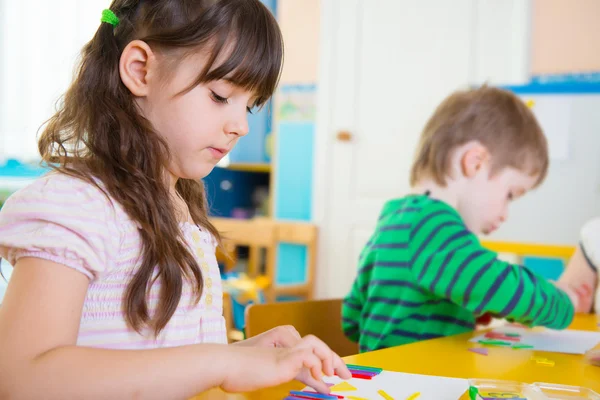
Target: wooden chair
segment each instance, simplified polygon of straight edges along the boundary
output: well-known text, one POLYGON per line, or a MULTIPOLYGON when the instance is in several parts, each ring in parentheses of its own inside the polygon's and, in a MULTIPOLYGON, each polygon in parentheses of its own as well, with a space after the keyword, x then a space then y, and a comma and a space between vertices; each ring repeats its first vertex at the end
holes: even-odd
POLYGON ((299 222, 290 222, 278 221, 266 218, 258 218, 247 220, 224 218, 212 218, 211 221, 223 236, 225 247, 230 257, 218 256, 226 265, 225 269, 229 271, 234 263, 235 251, 236 246, 249 246, 248 275, 255 278, 260 272, 260 249, 266 249, 265 269, 264 273, 272 284, 265 291, 265 296, 267 301, 271 302, 281 295, 301 297, 307 299, 311 299, 313 295, 316 258, 317 236, 318 229, 314 224, 299 222), (277 268, 286 268, 277 264, 277 248, 279 243, 288 243, 305 245, 307 249, 307 280, 303 283, 284 285, 278 285, 276 281, 277 273, 277 268))
POLYGON ((230 271, 235 264, 236 252, 236 246, 247 246, 249 250, 248 275, 254 277, 259 273, 260 264, 260 249, 264 247, 267 251, 267 270, 270 264, 274 262, 273 254, 268 253, 274 253, 275 237, 276 224, 274 220, 263 218, 257 218, 248 220, 244 220, 228 218, 212 218, 211 221, 223 236, 223 242, 227 254, 218 254, 218 258, 224 261, 226 271, 230 271))
POLYGON ((280 285, 276 283, 276 269, 286 268, 286 265, 276 265, 276 255, 277 247, 273 252, 273 257, 272 264, 267 264, 267 274, 274 284, 269 289, 266 294, 268 301, 273 301, 279 296, 297 296, 309 300, 313 299, 314 289, 314 279, 316 267, 316 257, 317 249, 318 229, 316 225, 309 223, 276 221, 275 237, 276 245, 280 243, 287 243, 303 245, 307 247, 307 261, 306 280, 304 283, 280 285))
POLYGON ((293 325, 302 336, 310 334, 317 336, 342 357, 358 353, 358 345, 347 338, 344 334, 341 327, 341 299, 331 299, 329 300, 317 300, 255 304, 249 306, 246 310, 246 337, 252 337, 281 325, 293 325))

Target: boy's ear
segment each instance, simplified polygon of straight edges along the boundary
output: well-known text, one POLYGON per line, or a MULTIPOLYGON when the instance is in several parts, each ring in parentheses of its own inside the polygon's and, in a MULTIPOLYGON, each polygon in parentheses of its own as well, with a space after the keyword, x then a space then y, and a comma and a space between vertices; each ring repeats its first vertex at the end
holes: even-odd
POLYGON ((149 82, 155 74, 154 71, 157 67, 156 57, 148 44, 140 40, 133 40, 126 46, 121 55, 119 66, 119 71, 121 79, 124 84, 135 97, 143 97, 147 95, 149 91, 149 82))
POLYGON ((486 147, 477 142, 475 142, 465 148, 460 160, 462 173, 465 177, 470 178, 474 177, 480 170, 488 166, 490 161, 490 154, 486 147))

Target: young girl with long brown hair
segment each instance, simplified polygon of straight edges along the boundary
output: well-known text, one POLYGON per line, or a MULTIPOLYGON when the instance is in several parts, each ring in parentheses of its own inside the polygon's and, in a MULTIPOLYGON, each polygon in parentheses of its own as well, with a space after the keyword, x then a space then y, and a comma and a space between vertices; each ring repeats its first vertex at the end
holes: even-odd
POLYGON ((283 55, 282 35, 272 14, 257 0, 115 0, 102 16, 102 22, 93 39, 84 47, 80 67, 56 114, 47 123, 39 141, 40 154, 55 170, 9 198, 0 214, 0 256, 15 266, 0 312, 0 398, 185 398, 217 385, 228 391, 248 391, 298 378, 323 393, 329 390, 320 379, 321 373, 350 377, 341 359, 316 337, 301 338, 292 327, 281 327, 234 346, 228 346, 222 312, 222 290, 215 252, 220 236, 207 217, 206 197, 201 181, 248 131, 247 113, 264 104, 273 95, 280 73, 283 55))

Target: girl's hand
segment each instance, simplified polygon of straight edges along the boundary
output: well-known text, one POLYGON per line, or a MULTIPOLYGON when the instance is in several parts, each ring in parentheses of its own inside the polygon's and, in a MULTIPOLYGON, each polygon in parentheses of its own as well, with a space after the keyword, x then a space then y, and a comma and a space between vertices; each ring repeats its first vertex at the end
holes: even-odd
POLYGON ((226 369, 227 374, 221 386, 224 391, 234 392, 251 391, 284 383, 297 379, 310 386, 322 393, 329 393, 329 389, 322 379, 323 374, 330 375, 336 373, 343 379, 349 379, 351 374, 340 358, 325 343, 313 336, 308 336, 298 341, 297 345, 290 348, 283 348, 273 347, 269 348, 251 347, 231 347, 228 365, 226 369))
POLYGON ((279 326, 268 331, 232 345, 237 346, 271 347, 289 348, 296 345, 301 341, 301 337, 297 330, 292 325, 287 325, 283 326, 279 326))
MULTIPOLYGON (((323 342, 315 336, 309 335, 302 339, 302 342, 297 346, 307 348, 311 348, 315 354, 318 354, 322 361, 324 360, 322 371, 328 376, 332 376, 336 374, 343 379, 351 379, 351 374, 346 365, 339 356, 335 353, 323 342)), ((297 380, 311 387, 320 393, 329 394, 331 389, 322 381, 320 374, 315 375, 314 370, 303 368, 296 377, 297 380)))

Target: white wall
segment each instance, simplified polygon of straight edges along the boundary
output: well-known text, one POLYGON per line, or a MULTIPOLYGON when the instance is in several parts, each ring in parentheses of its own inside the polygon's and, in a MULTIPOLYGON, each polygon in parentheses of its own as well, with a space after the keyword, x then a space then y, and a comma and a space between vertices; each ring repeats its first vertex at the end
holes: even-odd
POLYGON ((90 39, 100 23, 101 12, 110 2, 103 0, 29 0, 9 1, 1 0, 3 11, 0 15, 0 59, 2 65, 0 69, 0 158, 11 157, 23 159, 38 159, 36 133, 38 129, 53 113, 55 103, 69 85, 77 57, 82 46, 90 39))

